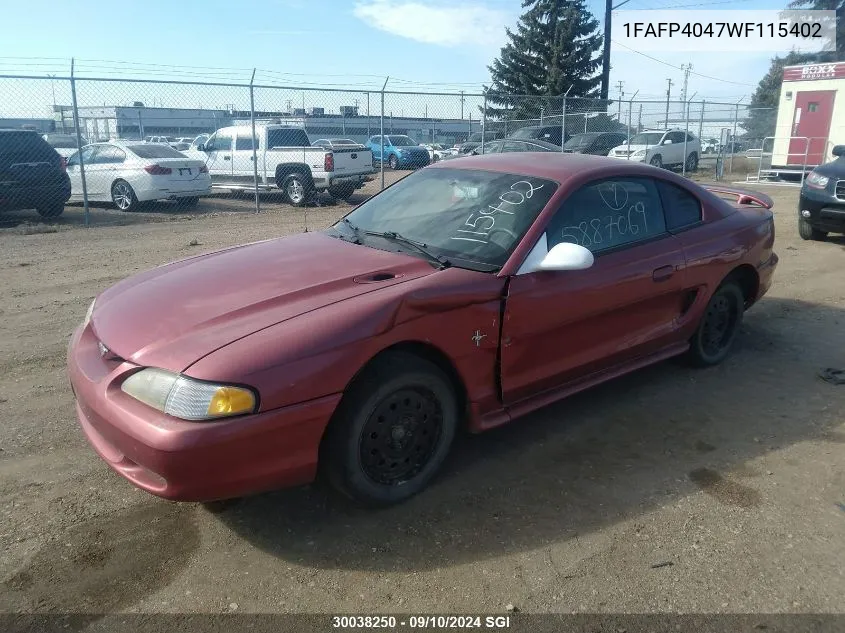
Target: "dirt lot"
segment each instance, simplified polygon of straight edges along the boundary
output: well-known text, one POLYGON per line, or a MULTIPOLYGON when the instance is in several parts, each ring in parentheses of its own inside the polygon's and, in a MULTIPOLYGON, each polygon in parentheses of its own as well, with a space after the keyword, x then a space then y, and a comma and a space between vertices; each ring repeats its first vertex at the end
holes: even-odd
MULTIPOLYGON (((95 207, 92 229, 82 228, 82 209, 74 206, 54 225, 41 224, 33 212, 0 217, 0 267, 5 300, 0 308, 0 490, 0 587, 0 611, 85 612, 503 612, 509 603, 526 612, 845 612, 845 387, 822 382, 815 374, 823 367, 845 367, 845 239, 806 243, 796 236, 796 189, 768 188, 776 201, 779 267, 771 294, 748 314, 736 353, 719 368, 696 372, 670 361, 584 393, 498 430, 460 442, 444 474, 430 490, 402 506, 378 512, 354 510, 318 487, 261 495, 214 514, 201 505, 167 503, 139 491, 113 473, 91 450, 77 427, 64 367, 66 342, 95 294, 125 276, 187 255, 303 230, 307 213, 266 198, 264 214, 252 214, 250 201, 206 200, 191 214, 163 206, 130 215, 95 207)), ((307 208, 308 227, 323 228, 344 212, 346 205, 307 208)))

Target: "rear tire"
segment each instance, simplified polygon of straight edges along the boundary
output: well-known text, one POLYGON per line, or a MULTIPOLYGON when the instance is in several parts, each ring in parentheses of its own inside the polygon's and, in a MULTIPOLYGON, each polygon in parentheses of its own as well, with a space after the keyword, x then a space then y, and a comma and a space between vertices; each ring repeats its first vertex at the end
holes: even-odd
POLYGON ((729 279, 722 283, 710 299, 697 329, 690 341, 690 347, 687 353, 687 361, 695 367, 709 367, 721 363, 728 355, 740 328, 744 314, 745 300, 742 290, 736 281, 729 279))
POLYGON ((285 194, 288 203, 295 207, 301 207, 306 205, 310 198, 311 192, 311 188, 309 180, 302 173, 294 173, 287 176, 284 180, 282 188, 285 194))
POLYGON ((816 229, 808 222, 804 218, 799 217, 798 227, 800 236, 803 240, 820 241, 825 240, 828 234, 827 232, 816 229))
POLYGON ((686 167, 686 171, 697 171, 698 167, 699 160, 697 152, 692 152, 687 158, 686 167))
POLYGON ((342 186, 330 187, 328 189, 328 193, 334 198, 341 200, 347 200, 353 195, 355 191, 355 187, 352 185, 340 185, 342 186))
POLYGON ((660 155, 656 155, 652 157, 650 161, 649 161, 651 165, 656 167, 659 168, 663 168, 663 164, 662 159, 660 155))
POLYGON ((113 203, 119 210, 126 212, 134 211, 139 207, 139 202, 132 187, 125 180, 118 180, 113 183, 111 190, 111 195, 113 203))
POLYGON ((402 352, 387 352, 364 369, 347 391, 327 431, 320 453, 320 466, 332 486, 358 503, 368 506, 386 506, 402 502, 422 491, 439 471, 450 450, 459 422, 459 407, 457 394, 451 381, 436 365, 415 355, 402 352))
POLYGON ((65 206, 63 202, 53 202, 41 206, 36 209, 39 215, 43 218, 54 218, 59 216, 63 213, 65 206))

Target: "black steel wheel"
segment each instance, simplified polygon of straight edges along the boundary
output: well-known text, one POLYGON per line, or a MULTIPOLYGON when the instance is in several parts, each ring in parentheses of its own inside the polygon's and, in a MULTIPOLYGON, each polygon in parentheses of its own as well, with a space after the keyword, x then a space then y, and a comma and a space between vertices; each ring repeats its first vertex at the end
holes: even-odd
POLYGON ((689 358, 695 366, 711 366, 722 362, 729 352, 739 331, 744 313, 745 301, 741 288, 733 281, 726 281, 714 293, 706 307, 698 328, 690 341, 689 358))
POLYGON ((386 352, 374 360, 355 380, 347 391, 329 427, 321 449, 320 464, 330 483, 341 492, 363 505, 384 506, 402 502, 424 489, 439 470, 449 451, 459 422, 458 398, 451 380, 434 363, 415 355, 403 352, 386 352))
POLYGON ((799 226, 799 235, 803 240, 820 241, 824 240, 827 237, 828 233, 815 228, 805 219, 799 216, 798 220, 799 226))

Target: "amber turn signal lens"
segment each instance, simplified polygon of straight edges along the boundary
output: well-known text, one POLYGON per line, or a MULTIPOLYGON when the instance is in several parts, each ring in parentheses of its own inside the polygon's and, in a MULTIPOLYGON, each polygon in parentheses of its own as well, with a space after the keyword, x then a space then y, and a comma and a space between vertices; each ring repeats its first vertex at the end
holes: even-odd
POLYGON ((255 397, 251 391, 238 387, 227 386, 218 388, 210 400, 207 411, 208 415, 213 416, 220 416, 233 415, 243 413, 249 413, 253 411, 255 407, 255 397))

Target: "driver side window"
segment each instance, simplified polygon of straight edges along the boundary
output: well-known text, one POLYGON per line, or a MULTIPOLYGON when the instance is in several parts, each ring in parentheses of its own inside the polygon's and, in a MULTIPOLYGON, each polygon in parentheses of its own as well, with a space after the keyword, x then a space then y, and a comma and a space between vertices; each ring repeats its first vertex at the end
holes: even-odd
POLYGON ((97 148, 94 146, 83 147, 81 151, 74 154, 68 159, 67 166, 76 166, 80 165, 80 153, 83 162, 87 165, 91 164, 94 153, 97 148))
POLYGON ((578 244, 597 254, 660 237, 667 234, 661 199, 654 181, 649 178, 620 177, 595 181, 581 187, 568 197, 550 222, 546 234, 549 249, 561 242, 569 242, 578 244))
POLYGON ((232 136, 230 135, 218 133, 209 138, 205 145, 207 151, 230 151, 232 147, 232 136))

